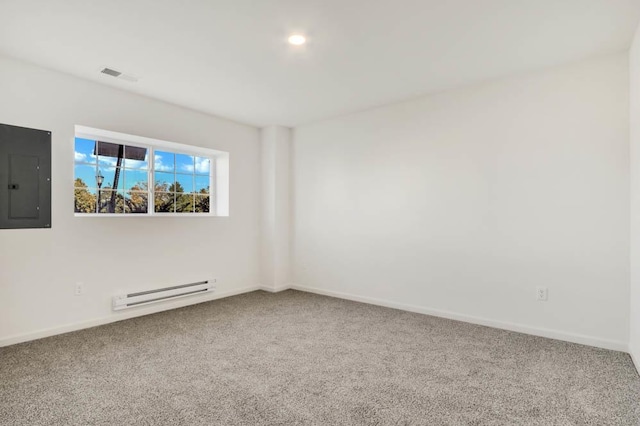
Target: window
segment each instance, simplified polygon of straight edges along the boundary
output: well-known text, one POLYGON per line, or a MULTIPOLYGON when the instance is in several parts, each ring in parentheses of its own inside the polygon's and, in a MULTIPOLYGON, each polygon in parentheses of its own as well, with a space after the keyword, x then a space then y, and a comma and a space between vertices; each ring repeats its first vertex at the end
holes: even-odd
MULTIPOLYGON (((228 165, 228 153, 110 132, 76 126, 74 158, 74 210, 77 215, 167 216, 176 215, 206 216, 216 214, 216 200, 228 201, 227 185, 228 176, 224 174, 218 176, 220 183, 219 188, 215 171, 217 162, 228 165), (218 187, 220 194, 215 194, 218 187)), ((218 215, 227 215, 224 207, 218 215)))
POLYGON ((210 209, 210 174, 211 162, 210 158, 178 153, 156 150, 154 156, 154 212, 159 213, 208 213, 210 209))
POLYGON ((74 157, 75 158, 74 203, 76 213, 107 213, 116 214, 128 213, 132 214, 149 213, 149 148, 133 146, 76 137, 74 157))

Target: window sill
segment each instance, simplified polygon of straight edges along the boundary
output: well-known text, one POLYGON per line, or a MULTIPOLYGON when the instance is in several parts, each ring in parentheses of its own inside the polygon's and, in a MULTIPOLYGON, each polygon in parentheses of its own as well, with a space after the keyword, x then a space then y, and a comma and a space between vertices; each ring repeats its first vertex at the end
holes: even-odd
POLYGON ((177 217, 209 217, 207 218, 216 217, 230 217, 228 216, 217 215, 212 213, 173 213, 151 214, 137 214, 133 213, 125 214, 112 214, 104 213, 100 214, 88 213, 74 213, 75 217, 97 218, 114 217, 119 217, 117 218, 126 217, 148 218, 177 217))

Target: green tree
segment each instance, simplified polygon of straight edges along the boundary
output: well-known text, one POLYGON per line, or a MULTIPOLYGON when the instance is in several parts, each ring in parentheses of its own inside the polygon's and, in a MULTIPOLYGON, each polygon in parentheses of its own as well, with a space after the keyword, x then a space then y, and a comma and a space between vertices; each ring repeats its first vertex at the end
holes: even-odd
POLYGON ((174 182, 174 183, 170 185, 168 191, 170 192, 183 193, 184 191, 184 189, 180 182, 174 182))
POLYGON ((148 184, 145 182, 132 186, 128 192, 128 196, 125 202, 125 212, 130 213, 148 213, 148 184))
POLYGON ((98 204, 98 213, 123 213, 124 209, 124 198, 122 193, 114 190, 110 182, 98 190, 99 197, 98 204))
POLYGON ((156 183, 154 189, 154 211, 158 213, 169 213, 173 212, 184 213, 191 212, 202 213, 206 213, 210 211, 210 201, 209 188, 203 188, 197 193, 184 193, 184 187, 178 182, 170 184, 166 183, 156 183))
POLYGON ((174 212, 174 196, 173 192, 169 192, 169 185, 165 182, 163 183, 156 183, 154 189, 154 211, 161 213, 167 213, 174 212))
POLYGON ((96 196, 87 190, 87 186, 81 178, 76 178, 75 182, 74 197, 74 211, 77 213, 96 213, 96 196))
POLYGON ((125 209, 125 202, 123 194, 120 192, 114 192, 109 185, 108 187, 100 191, 99 213, 123 213, 125 209))
POLYGON ((210 204, 209 187, 201 189, 195 198, 195 213, 206 213, 210 212, 210 204))
POLYGON ((168 190, 176 192, 176 207, 175 211, 179 213, 190 212, 194 212, 194 195, 190 193, 184 193, 184 189, 179 182, 176 182, 170 186, 168 190))

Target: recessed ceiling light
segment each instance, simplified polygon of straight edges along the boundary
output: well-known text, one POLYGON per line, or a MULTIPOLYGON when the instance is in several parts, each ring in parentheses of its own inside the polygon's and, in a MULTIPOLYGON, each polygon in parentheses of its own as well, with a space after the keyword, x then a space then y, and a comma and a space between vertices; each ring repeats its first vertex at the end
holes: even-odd
POLYGON ((288 38, 288 42, 293 45, 300 46, 298 45, 302 45, 306 42, 306 38, 303 35, 295 34, 293 35, 292 35, 288 38))

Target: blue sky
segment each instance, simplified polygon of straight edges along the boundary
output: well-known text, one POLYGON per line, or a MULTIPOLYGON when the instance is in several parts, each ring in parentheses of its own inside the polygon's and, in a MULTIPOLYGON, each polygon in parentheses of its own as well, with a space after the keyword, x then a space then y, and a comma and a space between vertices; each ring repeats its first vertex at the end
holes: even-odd
POLYGON ((208 158, 200 157, 195 157, 191 155, 181 154, 176 154, 169 152, 156 150, 154 159, 156 171, 171 172, 190 174, 192 173, 204 175, 208 175, 210 170, 210 162, 208 158))
MULTIPOLYGON (((206 158, 155 150, 155 179, 157 183, 167 182, 170 186, 174 181, 174 175, 176 181, 180 182, 185 192, 197 192, 209 186, 210 159, 206 158)), ((75 138, 75 178, 81 178, 89 188, 97 188, 96 177, 98 169, 104 177, 102 188, 113 187, 117 158, 101 156, 97 157, 93 154, 96 141, 79 138, 75 138)), ((120 175, 118 189, 130 190, 133 185, 148 181, 148 154, 144 161, 124 159, 124 170, 120 175)))

